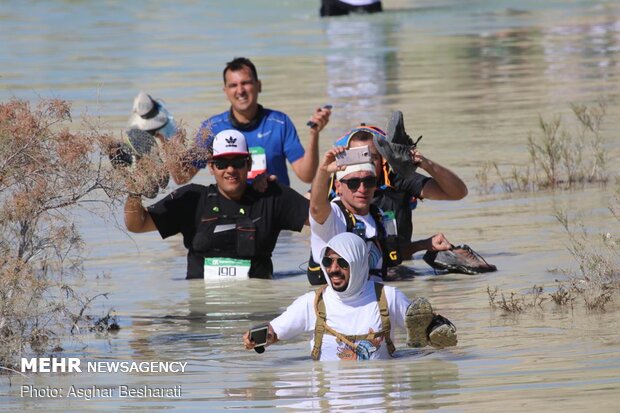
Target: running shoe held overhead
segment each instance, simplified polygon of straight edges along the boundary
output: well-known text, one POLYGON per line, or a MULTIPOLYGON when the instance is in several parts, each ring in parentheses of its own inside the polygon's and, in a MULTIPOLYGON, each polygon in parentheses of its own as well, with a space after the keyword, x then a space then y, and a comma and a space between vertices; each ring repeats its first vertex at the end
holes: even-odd
POLYGON ((467 244, 456 246, 452 246, 451 250, 443 251, 428 251, 424 254, 423 259, 428 265, 435 269, 443 270, 447 271, 472 275, 481 273, 492 272, 497 270, 496 266, 488 263, 483 257, 472 249, 467 244))
POLYGON ((132 174, 134 179, 139 186, 145 188, 142 194, 148 198, 152 198, 156 197, 160 189, 166 188, 169 182, 169 175, 160 156, 156 139, 148 132, 134 127, 126 132, 125 142, 123 146, 129 149, 134 159, 132 174))
POLYGON ((380 139, 373 135, 373 141, 377 149, 390 166, 393 172, 402 176, 412 176, 417 167, 413 160, 411 151, 416 148, 418 143, 422 137, 421 136, 414 142, 407 133, 405 129, 403 115, 401 111, 394 111, 391 115, 387 128, 387 140, 380 139))
POLYGON ((130 167, 134 163, 134 159, 131 148, 125 143, 115 143, 110 146, 108 151, 108 155, 112 165, 116 168, 119 167, 130 167))
POLYGON ((136 155, 140 156, 153 155, 157 150, 157 143, 155 139, 152 135, 145 131, 135 128, 134 128, 127 131, 126 136, 126 141, 127 145, 131 148, 136 155))
POLYGON ((411 146, 393 143, 387 141, 382 139, 378 139, 377 136, 373 136, 373 141, 377 149, 382 156, 388 163, 393 172, 404 177, 413 175, 417 167, 413 160, 411 152, 411 146))
POLYGON ((403 115, 401 111, 393 111, 390 118, 387 128, 387 138, 390 143, 400 144, 409 146, 413 143, 409 136, 405 131, 403 115))

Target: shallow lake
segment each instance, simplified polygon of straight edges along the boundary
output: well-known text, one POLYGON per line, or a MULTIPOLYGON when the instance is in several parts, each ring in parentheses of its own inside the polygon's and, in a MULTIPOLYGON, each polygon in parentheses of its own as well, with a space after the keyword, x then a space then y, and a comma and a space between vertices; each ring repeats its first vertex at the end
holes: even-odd
MULTIPOLYGON (((223 65, 237 55, 250 57, 257 65, 263 88, 260 103, 290 114, 304 142, 308 139, 305 123, 315 107, 328 103, 334 106, 331 122, 321 135, 321 151, 360 121, 385 127, 391 110, 402 110, 411 135, 424 135, 419 148, 430 159, 450 167, 467 182, 471 194, 460 202, 422 201, 414 213, 414 237, 423 238, 442 231, 454 244, 467 243, 500 269, 487 275, 436 275, 419 257, 408 263, 418 274, 412 279, 392 283, 411 297, 423 295, 458 327, 459 346, 445 351, 406 349, 404 331, 395 338, 399 351, 393 360, 362 363, 319 363, 309 360, 308 336, 274 346, 261 355, 243 350, 240 337, 249 326, 270 320, 310 287, 302 270, 309 252, 309 231, 282 234, 274 255, 276 280, 252 280, 232 285, 207 285, 201 280, 185 281, 185 251, 178 237, 163 241, 154 233, 128 236, 113 219, 79 217, 87 248, 85 291, 110 294, 95 303, 93 312, 115 311, 122 330, 109 336, 88 335, 68 345, 70 356, 92 361, 187 361, 185 373, 118 373, 38 374, 28 378, 0 376, 0 411, 277 411, 333 411, 550 412, 620 412, 620 307, 617 297, 606 313, 590 313, 578 302, 572 310, 545 303, 544 309, 510 315, 489 306, 487 287, 522 293, 540 284, 552 292, 558 268, 575 268, 563 229, 553 215, 557 208, 567 211, 575 223, 580 218, 590 233, 618 232, 618 224, 608 211, 615 185, 586 187, 580 190, 479 194, 476 175, 484 161, 493 161, 508 169, 528 165, 527 136, 538 133, 538 117, 571 119, 570 103, 590 105, 603 97, 608 103, 604 131, 610 176, 618 176, 620 109, 620 3, 612 1, 384 0, 384 14, 319 19, 319 0, 130 2, 59 1, 3 3, 0 7, 0 99, 58 97, 72 101, 75 115, 93 116, 119 137, 130 112, 133 97, 142 89, 164 100, 169 110, 193 132, 205 118, 228 108, 221 90, 223 65), (19 393, 22 385, 69 387, 181 386, 181 398, 118 397, 25 397, 19 393)), ((214 180, 203 170, 194 180, 207 185, 214 180)), ((309 187, 294 178, 291 186, 301 192, 309 187)))

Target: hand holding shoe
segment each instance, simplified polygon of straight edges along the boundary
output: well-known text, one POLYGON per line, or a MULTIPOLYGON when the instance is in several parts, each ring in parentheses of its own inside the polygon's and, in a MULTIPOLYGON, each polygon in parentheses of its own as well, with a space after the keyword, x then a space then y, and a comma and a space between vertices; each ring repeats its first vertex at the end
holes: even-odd
POLYGON ((427 250, 432 251, 445 251, 451 249, 452 245, 442 233, 438 233, 429 238, 427 241, 429 244, 427 250))

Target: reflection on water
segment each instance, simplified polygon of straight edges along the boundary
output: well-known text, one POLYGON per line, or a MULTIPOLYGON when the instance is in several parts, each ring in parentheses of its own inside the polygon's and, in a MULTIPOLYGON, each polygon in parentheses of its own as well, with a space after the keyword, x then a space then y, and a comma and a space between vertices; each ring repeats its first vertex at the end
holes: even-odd
POLYGON ((345 25, 341 19, 325 19, 325 36, 328 41, 325 59, 327 75, 327 91, 331 102, 342 102, 334 112, 334 117, 353 126, 362 122, 370 124, 384 117, 384 107, 383 102, 386 97, 398 93, 396 82, 388 83, 388 79, 398 78, 395 74, 388 71, 397 69, 396 58, 396 50, 393 35, 394 28, 389 20, 381 19, 373 19, 368 16, 349 18, 345 25), (392 36, 392 47, 387 43, 392 36))
MULTIPOLYGON (((609 159, 619 159, 620 149, 613 133, 618 127, 620 7, 613 1, 547 2, 524 0, 517 9, 508 1, 400 0, 385 3, 386 13, 318 20, 315 1, 275 2, 256 0, 250 6, 215 0, 208 7, 194 2, 154 3, 66 2, 12 3, 0 9, 0 97, 58 96, 74 101, 76 114, 88 109, 117 131, 124 127, 133 97, 141 88, 165 99, 171 111, 186 121, 190 129, 227 106, 221 92, 221 67, 236 54, 255 59, 263 82, 262 104, 287 112, 301 126, 313 108, 328 103, 335 105, 332 121, 320 138, 321 151, 353 124, 363 121, 384 126, 391 109, 403 110, 409 132, 426 136, 420 146, 424 154, 459 173, 470 186, 470 195, 461 202, 421 202, 414 215, 417 238, 442 231, 454 242, 466 242, 499 267, 499 272, 480 276, 436 275, 418 258, 409 263, 419 275, 394 283, 410 297, 427 296, 440 313, 455 321, 459 335, 459 347, 446 351, 404 349, 405 333, 396 335, 399 358, 367 363, 312 363, 308 336, 275 345, 261 355, 243 350, 240 337, 248 327, 272 319, 309 288, 302 269, 309 252, 309 233, 283 233, 274 254, 275 280, 253 280, 231 285, 207 285, 199 280, 185 281, 185 252, 178 237, 162 241, 155 233, 126 236, 112 223, 82 219, 88 249, 86 291, 110 292, 93 310, 103 312, 114 307, 122 328, 114 337, 88 336, 68 344, 66 353, 87 360, 188 361, 187 373, 166 375, 120 374, 40 375, 29 378, 0 378, 0 411, 99 411, 172 409, 190 411, 251 409, 294 411, 575 411, 616 412, 620 383, 620 307, 616 302, 606 314, 587 314, 579 302, 573 310, 552 307, 511 317, 489 307, 485 288, 497 286, 506 291, 524 291, 536 284, 551 289, 558 274, 547 270, 573 265, 565 247, 566 237, 552 215, 557 208, 581 215, 592 233, 618 228, 606 209, 613 187, 556 193, 476 195, 474 176, 483 160, 518 166, 527 162, 526 136, 537 127, 538 116, 568 112, 568 102, 589 103, 604 95, 610 101, 605 129, 609 159), (182 400, 140 399, 55 400, 20 398, 18 385, 26 381, 43 385, 183 385, 182 400)), ((209 184, 213 178, 201 172, 196 182, 209 184)), ((293 187, 304 192, 308 187, 294 180, 293 187)), ((611 163, 609 172, 618 173, 618 164, 611 163)))

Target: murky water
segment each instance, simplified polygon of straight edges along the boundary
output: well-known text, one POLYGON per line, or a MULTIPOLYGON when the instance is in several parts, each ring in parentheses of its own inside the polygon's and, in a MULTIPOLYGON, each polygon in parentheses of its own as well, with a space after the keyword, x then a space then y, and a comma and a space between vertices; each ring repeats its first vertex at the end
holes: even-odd
MULTIPOLYGON (((590 314, 577 305, 573 311, 552 307, 511 317, 489 307, 486 288, 497 286, 506 291, 525 291, 535 284, 551 286, 558 275, 547 270, 573 266, 562 229, 552 215, 557 207, 581 216, 592 232, 618 229, 606 208, 614 188, 593 187, 572 192, 477 195, 475 174, 483 160, 518 166, 527 163, 526 137, 537 128, 538 116, 569 115, 569 102, 588 104, 603 96, 609 100, 606 128, 610 172, 617 175, 620 78, 620 4, 612 1, 530 1, 384 0, 385 14, 318 20, 318 0, 203 2, 122 2, 66 1, 7 3, 0 6, 0 98, 56 96, 73 101, 75 112, 98 116, 115 133, 121 133, 135 94, 142 89, 164 99, 169 109, 192 130, 206 117, 227 107, 221 92, 221 69, 231 57, 245 55, 256 61, 263 84, 262 104, 289 112, 305 140, 304 122, 315 107, 329 102, 335 107, 331 123, 322 135, 321 149, 361 120, 384 126, 392 109, 403 110, 409 130, 425 136, 420 147, 428 157, 454 169, 470 185, 470 194, 463 202, 423 202, 414 214, 415 233, 421 238, 442 230, 454 243, 467 242, 501 269, 497 273, 478 276, 452 275, 435 276, 420 259, 410 263, 421 275, 395 284, 410 296, 424 295, 459 327, 459 347, 444 351, 405 349, 403 332, 395 339, 402 349, 394 360, 365 363, 317 363, 309 360, 308 336, 269 348, 262 356, 242 349, 240 336, 247 327, 272 318, 309 287, 299 268, 308 256, 309 233, 283 234, 275 253, 276 281, 257 280, 223 286, 184 280, 184 252, 179 238, 161 241, 156 234, 125 235, 109 219, 82 224, 89 249, 85 290, 110 293, 94 310, 116 309, 122 328, 116 336, 89 336, 69 346, 81 360, 132 361, 188 361, 185 374, 107 374, 39 375, 28 378, 0 378, 0 411, 150 411, 164 409, 187 411, 253 410, 360 411, 577 411, 620 412, 620 307, 615 303, 606 314, 590 314), (120 398, 36 398, 19 396, 21 384, 44 386, 137 386, 182 387, 182 397, 174 399, 120 398)), ((200 184, 213 181, 204 171, 196 179, 200 184)), ((293 186, 302 192, 308 188, 294 179, 293 186)))

